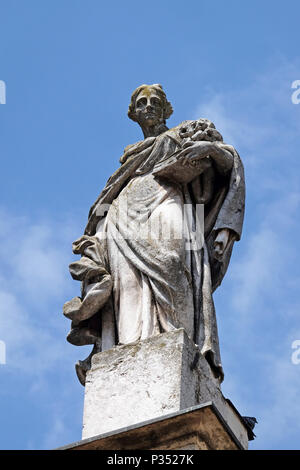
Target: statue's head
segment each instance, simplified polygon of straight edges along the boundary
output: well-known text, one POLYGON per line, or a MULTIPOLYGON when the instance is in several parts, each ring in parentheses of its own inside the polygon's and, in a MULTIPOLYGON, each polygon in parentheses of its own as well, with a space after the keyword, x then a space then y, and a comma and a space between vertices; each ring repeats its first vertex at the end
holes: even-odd
POLYGON ((166 119, 170 117, 173 111, 171 104, 167 99, 162 87, 160 84, 154 84, 152 85, 141 85, 134 91, 131 97, 131 101, 129 106, 128 113, 129 118, 139 123, 142 128, 155 126, 166 123, 166 119))

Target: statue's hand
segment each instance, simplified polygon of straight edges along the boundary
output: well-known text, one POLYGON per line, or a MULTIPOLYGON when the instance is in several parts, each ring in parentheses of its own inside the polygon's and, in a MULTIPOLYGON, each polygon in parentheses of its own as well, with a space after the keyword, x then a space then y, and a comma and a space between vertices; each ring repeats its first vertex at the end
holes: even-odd
POLYGON ((230 230, 224 228, 219 231, 216 238, 214 242, 214 257, 219 260, 221 259, 228 244, 230 237, 230 230))
POLYGON ((206 141, 198 141, 194 142, 192 141, 188 141, 183 144, 183 150, 179 153, 178 157, 183 159, 183 166, 188 160, 201 159, 207 157, 215 152, 215 148, 214 143, 206 141))

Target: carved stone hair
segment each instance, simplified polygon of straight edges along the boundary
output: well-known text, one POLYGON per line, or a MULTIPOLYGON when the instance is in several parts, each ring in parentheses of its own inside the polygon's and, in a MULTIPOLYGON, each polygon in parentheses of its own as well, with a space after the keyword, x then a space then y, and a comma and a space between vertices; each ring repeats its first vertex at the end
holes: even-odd
POLYGON ((136 121, 136 117, 135 110, 136 99, 140 92, 141 92, 145 89, 150 88, 154 89, 158 94, 162 100, 163 106, 163 116, 164 122, 170 117, 173 112, 173 109, 171 103, 167 100, 165 92, 164 92, 162 87, 160 84, 156 84, 148 85, 144 84, 135 89, 136 90, 132 93, 131 100, 128 111, 128 117, 134 121, 136 121))

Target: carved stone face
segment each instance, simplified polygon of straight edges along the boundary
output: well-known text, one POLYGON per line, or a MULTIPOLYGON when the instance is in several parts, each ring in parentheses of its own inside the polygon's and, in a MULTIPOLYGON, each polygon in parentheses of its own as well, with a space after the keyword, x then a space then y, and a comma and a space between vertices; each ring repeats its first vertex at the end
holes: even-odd
POLYGON ((149 87, 140 92, 136 99, 135 106, 135 111, 137 122, 141 125, 148 127, 153 126, 162 122, 163 118, 163 104, 161 99, 155 90, 149 87))

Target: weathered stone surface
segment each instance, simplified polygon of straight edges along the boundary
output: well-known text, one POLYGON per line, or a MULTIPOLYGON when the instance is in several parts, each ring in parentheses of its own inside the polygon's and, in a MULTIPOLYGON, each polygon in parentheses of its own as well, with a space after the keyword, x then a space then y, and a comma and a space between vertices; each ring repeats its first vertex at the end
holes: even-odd
POLYGON ((83 439, 142 422, 146 420, 158 418, 164 415, 186 409, 199 404, 212 401, 218 408, 222 410, 222 414, 238 440, 246 448, 248 441, 246 429, 240 418, 224 398, 221 392, 218 380, 213 376, 209 364, 200 352, 199 348, 190 340, 183 329, 162 334, 131 344, 116 347, 93 356, 91 370, 87 372, 84 408, 83 429, 83 439))
POLYGON ((64 304, 63 309, 63 314, 68 318, 72 320, 75 317, 79 310, 81 306, 82 302, 80 298, 78 297, 74 297, 74 298, 64 304))
POLYGON ((233 432, 223 413, 224 407, 209 402, 204 404, 181 411, 163 416, 156 419, 140 423, 125 428, 88 438, 60 448, 60 450, 232 450, 247 449, 247 443, 243 443, 239 441, 233 432))
MULTIPOLYGON (((93 352, 120 344, 127 344, 182 327, 199 347, 202 354, 210 356, 210 365, 221 381, 224 375, 220 355, 215 311, 212 293, 221 283, 227 269, 235 241, 240 239, 243 221, 245 192, 243 165, 236 150, 223 142, 222 136, 208 118, 185 121, 169 130, 165 121, 172 113, 172 107, 160 84, 139 86, 132 94, 128 116, 139 124, 144 135, 143 141, 127 146, 120 160, 121 166, 111 177, 90 211, 85 234, 73 243, 73 252, 82 256, 70 265, 71 276, 82 282, 81 304, 77 300, 66 304, 64 312, 72 321, 71 331, 67 338, 74 345, 95 344, 93 352), (198 224, 198 205, 205 206, 205 219, 198 224)), ((79 361, 77 369, 80 380, 84 385, 86 367, 82 368, 79 361)))
MULTIPOLYGON (((63 314, 73 322, 66 340, 75 345, 93 344, 93 350, 85 360, 76 362, 76 372, 81 383, 86 386, 85 394, 83 438, 164 416, 211 400, 217 406, 234 436, 243 447, 247 447, 247 431, 239 414, 223 397, 219 386, 224 377, 220 353, 213 293, 221 283, 228 267, 234 243, 240 239, 243 225, 245 194, 243 165, 237 152, 231 145, 227 145, 211 121, 202 118, 183 122, 172 129, 167 129, 166 120, 174 111, 161 85, 140 85, 132 94, 127 116, 139 124, 144 136, 143 141, 127 146, 120 160, 121 166, 111 177, 91 209, 84 234, 73 243, 73 252, 82 258, 69 264, 72 278, 81 282, 81 295, 64 304, 63 314)), ((214 444, 189 430, 187 435, 177 436, 177 444, 172 441, 170 445, 212 448, 214 444)))

